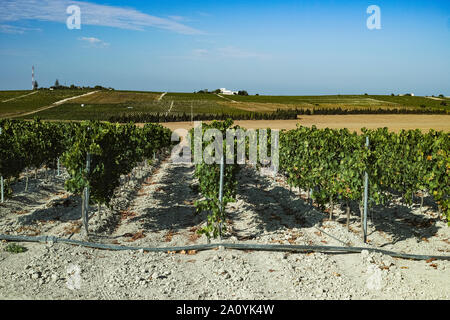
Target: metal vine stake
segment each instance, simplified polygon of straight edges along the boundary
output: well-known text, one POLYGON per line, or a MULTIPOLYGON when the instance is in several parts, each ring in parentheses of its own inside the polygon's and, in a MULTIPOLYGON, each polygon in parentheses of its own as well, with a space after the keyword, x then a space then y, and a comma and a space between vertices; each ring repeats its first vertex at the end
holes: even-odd
MULTIPOLYGON (((89 184, 84 188, 83 192, 82 215, 82 221, 85 233, 85 236, 88 237, 88 221, 89 217, 88 213, 89 209, 89 184)), ((86 162, 86 174, 88 175, 90 171, 90 167, 91 157, 90 153, 87 153, 86 162)))
MULTIPOLYGON (((368 204, 368 199, 369 187, 368 174, 366 170, 364 178, 364 203, 363 222, 363 240, 365 244, 367 241, 367 224, 368 204)), ((369 146, 369 137, 366 137, 366 147, 368 150, 369 146)))

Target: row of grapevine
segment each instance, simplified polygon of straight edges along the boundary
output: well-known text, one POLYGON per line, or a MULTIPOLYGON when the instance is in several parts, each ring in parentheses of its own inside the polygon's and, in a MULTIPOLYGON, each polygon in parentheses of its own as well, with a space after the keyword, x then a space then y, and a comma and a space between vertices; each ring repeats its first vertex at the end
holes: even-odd
MULTIPOLYGON (((128 112, 111 116, 107 120, 111 122, 126 123, 131 121, 136 123, 155 122, 176 122, 193 121, 224 120, 228 119, 239 120, 297 120, 299 115, 337 115, 360 114, 449 114, 448 110, 436 108, 380 108, 376 109, 366 108, 355 108, 347 109, 339 107, 334 107, 324 108, 317 107, 313 108, 278 109, 272 112, 253 112, 231 113, 197 113, 192 115, 188 112, 180 113, 174 113, 136 112, 128 112)), ((187 109, 189 107, 183 106, 187 109)))
POLYGON ((67 123, 50 123, 37 120, 31 121, 18 121, 2 120, 0 124, 1 131, 0 138, 0 175, 7 181, 19 176, 27 167, 37 169, 43 166, 54 169, 60 157, 70 176, 65 182, 66 190, 81 195, 88 186, 90 194, 89 203, 109 204, 115 189, 120 185, 120 177, 129 173, 140 162, 152 158, 155 152, 171 145, 171 131, 159 125, 147 124, 142 128, 138 128, 133 123, 123 125, 97 122, 67 123))
POLYGON ((205 137, 205 131, 209 129, 218 129, 222 134, 222 146, 223 176, 223 183, 222 190, 220 190, 221 166, 215 162, 211 164, 206 163, 204 159, 199 163, 195 163, 195 177, 198 178, 199 186, 199 190, 205 199, 196 201, 195 205, 197 209, 197 213, 204 212, 209 212, 207 220, 207 225, 198 232, 201 234, 205 234, 209 240, 211 237, 215 238, 222 235, 223 230, 226 219, 226 213, 224 209, 229 202, 234 202, 237 189, 237 181, 236 176, 239 170, 239 166, 235 160, 233 164, 226 164, 226 155, 231 151, 227 149, 226 140, 226 129, 238 129, 239 127, 233 125, 233 121, 229 119, 225 121, 214 121, 210 124, 203 124, 201 134, 202 138, 201 143, 201 149, 197 149, 195 145, 195 128, 190 131, 190 135, 191 149, 195 158, 197 152, 204 152, 209 154, 213 157, 220 157, 218 150, 212 147, 210 140, 205 137))
POLYGON ((26 168, 36 170, 44 166, 51 168, 56 168, 57 164, 57 160, 67 148, 69 141, 66 133, 70 126, 67 124, 45 123, 38 120, 30 121, 21 121, 1 120, 0 123, 1 132, 0 137, 0 175, 8 182, 11 178, 18 177, 26 168))
POLYGON ((450 220, 449 191, 450 153, 450 141, 448 133, 432 131, 424 134, 418 130, 402 131, 398 133, 389 132, 386 128, 374 130, 363 129, 363 135, 358 135, 346 129, 335 130, 300 127, 294 130, 282 131, 280 138, 280 168, 286 175, 290 186, 313 191, 313 198, 321 205, 330 203, 330 218, 332 218, 334 203, 339 202, 360 201, 360 209, 363 193, 364 173, 368 172, 370 188, 369 200, 376 204, 387 204, 394 194, 400 194, 406 203, 410 203, 414 194, 430 194, 438 205, 440 211, 450 220), (365 147, 366 136, 370 140, 369 148, 365 147))
POLYGON ((75 127, 74 133, 69 147, 62 157, 62 162, 71 176, 66 182, 66 188, 73 193, 80 194, 85 187, 90 186, 91 201, 100 204, 109 204, 115 189, 120 185, 120 176, 128 174, 138 163, 151 158, 156 151, 171 145, 171 131, 158 125, 146 124, 143 128, 139 128, 132 124, 125 125, 97 122, 83 122, 75 127), (90 155, 90 170, 86 171, 87 156, 90 155))

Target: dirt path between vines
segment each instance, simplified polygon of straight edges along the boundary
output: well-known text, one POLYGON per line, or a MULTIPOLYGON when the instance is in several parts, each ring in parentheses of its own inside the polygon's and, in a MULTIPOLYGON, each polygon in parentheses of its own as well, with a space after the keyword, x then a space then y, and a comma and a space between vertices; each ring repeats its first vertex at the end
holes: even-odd
MULTIPOLYGON (((0 243, 0 299, 232 299, 450 299, 449 261, 415 261, 395 259, 385 255, 372 253, 332 255, 313 253, 252 252, 220 249, 200 252, 155 253, 120 251, 105 251, 54 243, 41 244, 21 243, 29 250, 25 253, 15 254, 4 251, 7 243, 0 243)), ((291 191, 281 176, 274 178, 249 166, 243 166, 237 176, 238 186, 236 202, 228 205, 228 230, 222 242, 234 243, 283 244, 380 247, 384 249, 408 253, 450 255, 450 230, 437 216, 436 207, 425 198, 424 214, 419 213, 418 198, 413 207, 406 207, 396 202, 387 208, 373 208, 369 225, 369 245, 361 242, 359 215, 352 215, 349 232, 345 226, 344 208, 337 207, 333 221, 327 221, 328 214, 310 205, 305 193, 295 189, 291 191)), ((121 186, 117 191, 110 210, 102 206, 100 213, 95 213, 90 222, 91 240, 106 243, 134 246, 170 246, 206 243, 206 238, 195 233, 205 223, 205 214, 195 215, 194 201, 199 199, 193 165, 185 163, 175 163, 166 156, 161 155, 154 165, 137 167, 129 178, 123 177, 121 186)), ((42 234, 79 239, 80 200, 63 191, 63 176, 32 185, 28 193, 23 192, 23 180, 14 186, 16 194, 0 207, 0 234, 42 234)))

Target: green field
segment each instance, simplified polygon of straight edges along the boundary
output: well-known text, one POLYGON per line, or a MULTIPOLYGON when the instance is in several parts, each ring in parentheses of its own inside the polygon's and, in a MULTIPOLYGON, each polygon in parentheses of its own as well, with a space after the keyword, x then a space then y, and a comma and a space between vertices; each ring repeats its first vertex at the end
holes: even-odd
POLYGON ((33 91, 28 91, 22 90, 20 91, 0 91, 0 103, 1 103, 6 100, 7 100, 31 93, 33 91))
POLYGON ((164 96, 163 100, 184 101, 222 101, 225 99, 223 99, 218 96, 214 94, 210 94, 190 93, 168 93, 164 96))
POLYGON ((235 96, 226 96, 235 101, 240 102, 266 103, 283 104, 292 104, 301 107, 331 107, 335 106, 350 107, 406 107, 418 107, 425 106, 431 108, 438 108, 442 109, 441 101, 423 97, 398 96, 380 95, 343 95, 321 96, 235 96))
POLYGON ((270 113, 277 110, 308 109, 312 110, 340 108, 344 110, 361 109, 419 109, 450 110, 450 99, 403 96, 373 95, 339 95, 317 96, 228 96, 220 97, 214 94, 180 93, 168 93, 161 99, 162 92, 122 91, 101 91, 88 96, 75 99, 56 107, 27 115, 20 115, 50 105, 59 100, 84 94, 90 91, 84 90, 58 90, 52 91, 42 90, 35 94, 22 97, 22 95, 31 93, 31 91, 0 91, 0 102, 14 97, 18 99, 0 103, 0 117, 7 117, 14 116, 27 119, 37 117, 50 120, 105 120, 118 115, 147 114, 151 113, 168 114, 236 114, 247 114, 253 112, 270 113))
POLYGON ((1 99, 0 106, 0 116, 5 117, 19 115, 22 113, 30 112, 43 107, 49 106, 58 101, 87 93, 93 90, 57 90, 53 91, 45 90, 41 90, 34 94, 23 97, 20 97, 21 95, 31 93, 31 91, 21 91, 11 97, 12 93, 4 91, 0 93, 0 97, 9 96, 8 99, 19 97, 14 100, 3 102, 7 99, 1 99))
POLYGON ((162 93, 146 92, 116 91, 103 91, 84 97, 73 100, 66 104, 23 117, 23 118, 28 119, 35 117, 51 120, 107 120, 111 117, 120 114, 151 113, 156 113, 165 114, 169 112, 172 114, 190 114, 192 110, 193 114, 239 113, 245 113, 246 111, 240 109, 227 107, 218 103, 226 100, 216 96, 211 99, 211 95, 207 94, 201 95, 171 93, 164 96, 163 100, 157 101, 162 93))

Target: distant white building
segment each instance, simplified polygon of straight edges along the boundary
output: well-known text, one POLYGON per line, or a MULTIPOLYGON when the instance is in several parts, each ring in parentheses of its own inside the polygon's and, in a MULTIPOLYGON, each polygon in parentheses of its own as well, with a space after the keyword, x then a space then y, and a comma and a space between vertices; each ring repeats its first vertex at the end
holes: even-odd
POLYGON ((234 92, 230 90, 228 90, 225 88, 220 88, 220 90, 221 94, 228 95, 234 95, 238 93, 236 92, 234 92))

